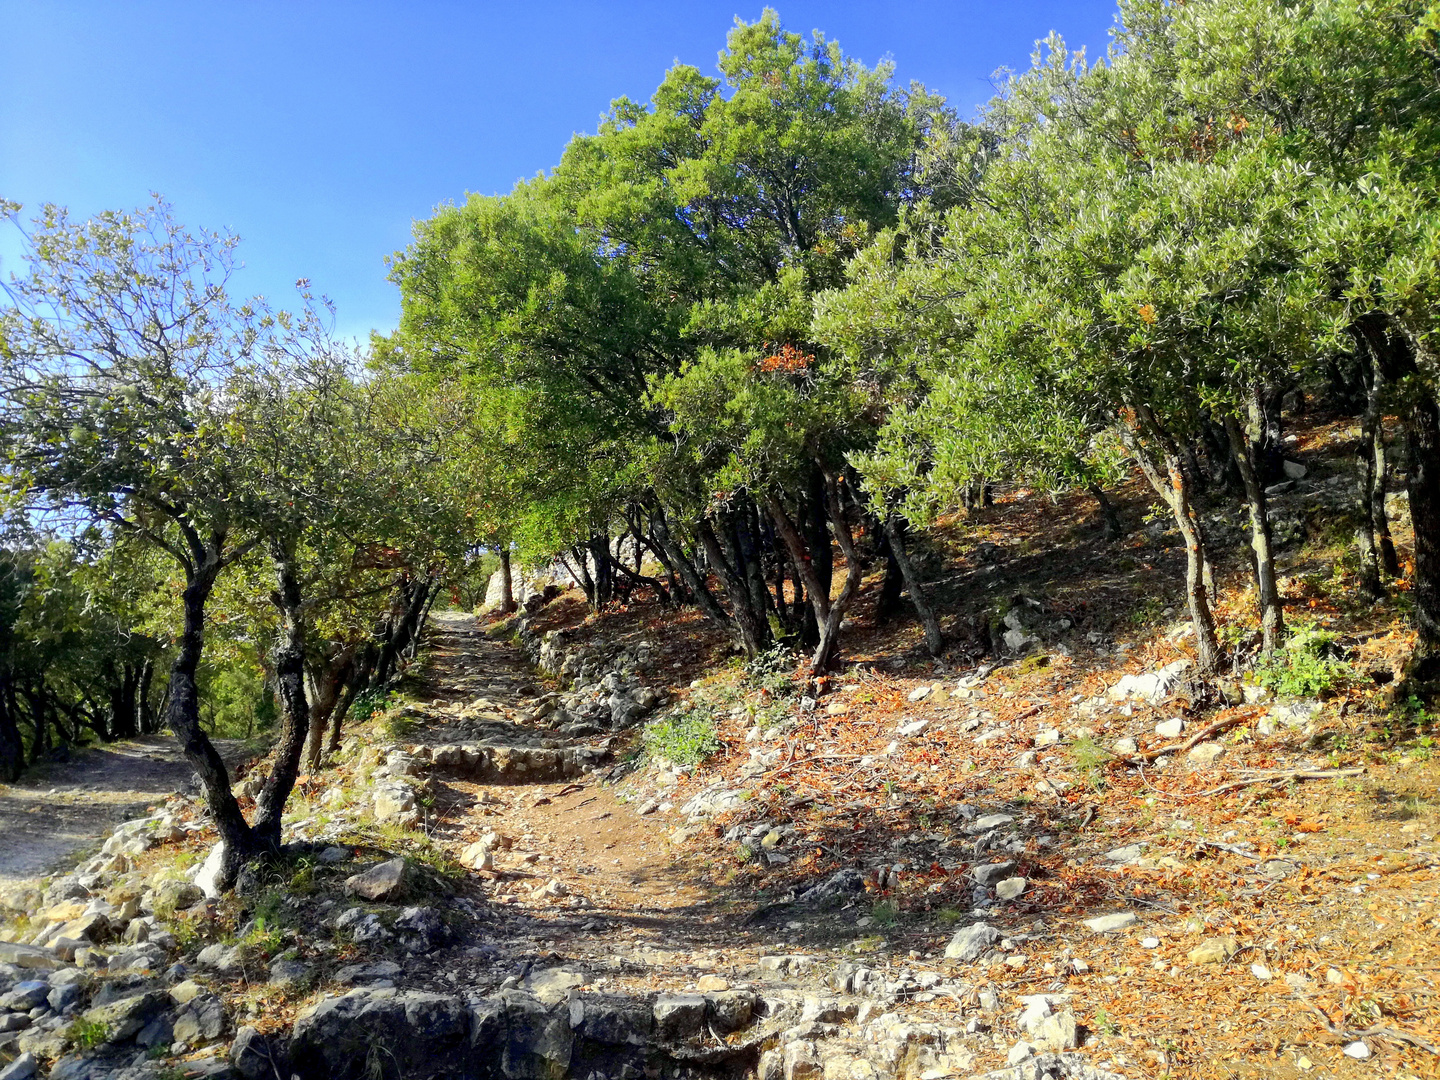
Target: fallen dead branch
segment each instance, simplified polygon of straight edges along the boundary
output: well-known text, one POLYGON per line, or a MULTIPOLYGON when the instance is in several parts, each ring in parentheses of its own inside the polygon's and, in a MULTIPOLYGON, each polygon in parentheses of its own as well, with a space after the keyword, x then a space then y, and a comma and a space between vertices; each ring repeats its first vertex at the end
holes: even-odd
POLYGON ((1316 770, 1304 769, 1271 771, 1232 781, 1204 791, 1189 793, 1174 793, 1157 788, 1149 782, 1141 766, 1140 771, 1141 777, 1147 788, 1156 794, 1172 799, 1181 800, 1209 797, 1248 786, 1267 783, 1287 783, 1293 780, 1323 780, 1363 774, 1363 768, 1355 767, 1346 769, 1316 770))
POLYGON ((1253 719, 1253 714, 1245 712, 1212 723, 1182 742, 1128 755, 1117 755, 1110 760, 1109 765, 1129 765, 1137 767, 1151 762, 1163 755, 1187 752, 1207 739, 1253 719))
POLYGON ((1386 1026, 1379 1026, 1363 1029, 1350 1029, 1334 1023, 1327 1014, 1307 998, 1300 998, 1321 1020, 1327 1031, 1345 1041, 1349 1042, 1368 1037, 1381 1038, 1408 1044, 1431 1054, 1440 1055, 1440 1049, 1413 1034, 1386 1026))

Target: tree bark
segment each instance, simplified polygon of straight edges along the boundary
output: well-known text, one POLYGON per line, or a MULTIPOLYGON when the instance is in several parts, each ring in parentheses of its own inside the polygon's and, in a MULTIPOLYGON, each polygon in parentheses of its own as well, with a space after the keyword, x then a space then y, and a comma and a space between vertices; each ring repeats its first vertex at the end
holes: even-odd
POLYGON ((1371 363, 1373 373, 1366 381, 1366 403, 1361 422, 1361 464, 1359 488, 1360 518, 1355 534, 1361 589, 1374 600, 1383 597, 1386 591, 1382 581, 1375 514, 1375 491, 1379 489, 1379 504, 1382 520, 1384 515, 1383 434, 1379 429, 1382 421, 1379 371, 1378 364, 1371 363), (1376 477, 1377 457, 1381 467, 1381 476, 1376 477))
POLYGON ((14 712, 10 705, 10 695, 4 691, 9 688, 7 679, 6 687, 0 687, 0 778, 9 784, 18 779, 22 773, 25 765, 25 756, 23 740, 14 712))
MULTIPOLYGON (((726 592, 731 608, 731 618, 739 633, 741 645, 748 656, 753 657, 770 648, 772 641, 769 624, 763 611, 757 613, 753 606, 748 586, 741 571, 729 562, 715 529, 706 518, 700 522, 698 533, 710 563, 726 592)), ((720 524, 723 531, 728 527, 723 519, 720 524)))
POLYGON ((1414 650, 1406 668, 1404 686, 1423 698, 1440 692, 1440 407, 1427 388, 1417 386, 1407 419, 1407 486, 1414 537, 1414 580, 1411 594, 1417 638, 1414 650))
POLYGON ((501 546, 499 551, 502 594, 500 609, 500 614, 509 614, 514 612, 518 606, 514 598, 513 591, 511 556, 508 544, 501 546))
POLYGON ((891 516, 884 522, 892 556, 899 565, 913 605, 924 630, 927 648, 932 656, 939 657, 944 653, 945 640, 934 610, 924 595, 922 587, 907 549, 904 520, 897 516, 891 516))
POLYGON ((1225 424, 1232 451, 1242 478, 1251 530, 1252 563, 1261 618, 1263 652, 1268 654, 1279 646, 1284 633, 1283 607, 1279 593, 1274 563, 1272 533, 1265 493, 1257 468, 1256 455, 1259 449, 1257 425, 1262 421, 1257 395, 1250 409, 1250 423, 1244 430, 1234 416, 1226 415, 1225 424))
POLYGON ((318 673, 312 672, 311 684, 313 688, 305 753, 306 770, 314 774, 321 766, 327 728, 331 717, 339 702, 354 666, 355 647, 347 644, 325 662, 318 673))
POLYGON ((272 656, 281 710, 281 729, 272 769, 257 799, 257 812, 252 828, 256 843, 273 851, 279 850, 284 807, 295 784, 310 723, 310 712, 304 683, 306 631, 298 566, 292 549, 277 543, 271 550, 277 585, 271 599, 281 615, 279 634, 272 656))
POLYGON ((1123 522, 1116 507, 1102 486, 1098 483, 1092 483, 1087 486, 1087 490, 1096 500, 1102 515, 1104 526, 1104 540, 1114 542, 1122 538, 1125 534, 1123 522))
POLYGON ((679 574, 695 603, 708 618, 728 628, 733 628, 733 624, 716 599, 692 559, 688 557, 671 533, 664 511, 657 502, 649 507, 651 531, 657 542, 659 551, 664 552, 672 571, 679 574))
POLYGON ((216 884, 223 890, 231 887, 240 868, 256 851, 253 835, 232 792, 228 770, 213 744, 201 727, 198 689, 196 674, 203 654, 205 609, 220 569, 220 562, 213 552, 190 574, 183 595, 184 624, 176 657, 171 669, 167 724, 179 741, 186 758, 197 774, 205 791, 209 810, 224 847, 224 856, 216 884))
POLYGON ((1198 668, 1203 675, 1213 675, 1219 670, 1221 656, 1205 573, 1209 560, 1204 541, 1204 532, 1193 507, 1193 491, 1179 452, 1148 408, 1140 407, 1135 410, 1136 422, 1159 446, 1166 472, 1163 476, 1133 432, 1126 432, 1133 456, 1149 483, 1170 509, 1186 547, 1186 598, 1195 632, 1198 668))
POLYGON ((879 553, 885 558, 885 570, 875 608, 875 620, 877 625, 885 625, 895 618, 902 605, 902 598, 906 582, 901 567, 887 536, 883 530, 879 553))

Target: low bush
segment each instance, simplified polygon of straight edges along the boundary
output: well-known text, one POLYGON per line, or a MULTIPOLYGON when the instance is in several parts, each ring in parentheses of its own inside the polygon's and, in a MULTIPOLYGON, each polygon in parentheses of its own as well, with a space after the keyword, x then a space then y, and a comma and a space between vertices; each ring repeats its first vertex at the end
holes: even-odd
POLYGON ((1348 680, 1353 673, 1349 665, 1341 658, 1334 633, 1302 625, 1291 634, 1284 647, 1263 658, 1256 667, 1256 677, 1259 683, 1279 695, 1303 697, 1312 697, 1331 692, 1348 680))
POLYGON ((653 755, 662 757, 679 765, 695 765, 716 753, 722 748, 712 716, 702 709, 690 709, 664 717, 651 723, 644 728, 643 740, 646 750, 653 755))

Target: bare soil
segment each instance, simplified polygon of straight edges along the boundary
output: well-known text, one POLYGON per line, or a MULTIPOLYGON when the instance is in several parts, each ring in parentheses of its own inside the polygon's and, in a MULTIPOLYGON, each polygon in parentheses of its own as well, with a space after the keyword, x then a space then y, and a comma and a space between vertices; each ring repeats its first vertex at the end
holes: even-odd
MULTIPOLYGON (((156 735, 79 750, 70 761, 43 764, 28 771, 17 784, 0 785, 0 887, 51 871, 76 860, 122 823, 143 813, 148 807, 193 786, 193 773, 173 738, 156 735)), ((232 760, 241 744, 224 740, 220 748, 223 755, 232 760)))

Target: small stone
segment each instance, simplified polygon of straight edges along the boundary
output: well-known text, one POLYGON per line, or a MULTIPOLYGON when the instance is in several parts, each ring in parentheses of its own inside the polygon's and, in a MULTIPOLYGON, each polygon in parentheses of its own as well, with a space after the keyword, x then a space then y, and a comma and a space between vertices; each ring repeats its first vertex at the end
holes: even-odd
POLYGON ((403 858, 397 858, 382 863, 362 873, 351 876, 345 883, 345 890, 347 894, 370 900, 383 900, 393 897, 403 890, 407 873, 407 861, 403 858))
POLYGON ((1144 855, 1144 844, 1133 844, 1108 851, 1105 856, 1106 860, 1121 865, 1127 865, 1136 862, 1144 855))
POLYGON ((729 988, 728 980, 716 975, 704 975, 697 980, 697 988, 702 992, 726 992, 729 988))
POLYGON ((923 700, 930 695, 932 688, 928 685, 922 685, 912 690, 907 696, 907 700, 911 703, 916 703, 923 700))
POLYGON ((1166 738, 1175 738, 1182 734, 1185 725, 1183 719, 1175 718, 1161 722, 1155 726, 1155 733, 1160 736, 1166 738))
POLYGON ((193 980, 187 979, 170 988, 169 994, 173 1002, 177 1005, 185 1005, 201 994, 207 992, 203 986, 193 980))
POLYGON ((1208 766, 1212 764, 1225 754, 1225 749, 1221 744, 1214 742, 1204 742, 1190 749, 1187 755, 1188 759, 1200 766, 1208 766))
POLYGON ((1011 873, 1017 866, 1013 859, 995 863, 978 865, 972 868, 971 875, 977 883, 988 887, 998 880, 1011 873))
POLYGON ((1020 1041, 1011 1048, 1007 1055, 1007 1065, 1016 1065, 1029 1060, 1034 1054, 1034 1048, 1028 1042, 1020 1041))
POLYGON ((37 1074, 39 1067, 36 1057, 31 1053, 25 1052, 0 1071, 0 1080, 29 1080, 37 1074))
POLYGON ((1013 877, 999 881, 995 887, 996 895, 1002 900, 1009 901, 1017 899, 1025 890, 1028 880, 1024 877, 1013 877))
MULTIPOLYGON (((1358 1060, 1367 1060, 1371 1055, 1371 1050, 1365 1042, 1357 1040, 1345 1046, 1343 1052, 1348 1057, 1358 1060)), ((0 1080, 5 1080, 4 1074, 0 1074, 0 1080)))
POLYGON ((1131 738, 1123 738, 1116 741, 1113 745, 1112 749, 1115 754, 1123 756, 1129 756, 1138 752, 1138 745, 1135 739, 1131 738))
POLYGON ((1192 964, 1224 963, 1239 951, 1240 945, 1234 937, 1219 937, 1205 940, 1186 955, 1192 964))
POLYGON ((295 985, 303 980, 310 973, 310 966, 298 961, 281 959, 273 962, 269 969, 269 984, 278 987, 287 987, 295 985))
POLYGON ((1282 467, 1284 474, 1288 479, 1295 480, 1304 479, 1308 471, 1306 466, 1302 463, 1286 459, 1282 463, 1282 467))
POLYGON ((1027 957, 1020 954, 1015 954, 1006 958, 1004 962, 1007 967, 1018 970, 1023 968, 1027 963, 1027 957))
POLYGON ((1344 976, 1336 967, 1329 967, 1326 973, 1326 981, 1331 985, 1341 985, 1344 981, 1344 976))
POLYGON ((1266 966, 1257 963, 1252 965, 1250 969, 1252 974, 1258 979, 1262 981, 1268 981, 1273 977, 1271 972, 1266 966))
POLYGON ((1034 737, 1034 746, 1039 747, 1044 747, 1056 745, 1061 741, 1061 734, 1057 728, 1049 728, 1043 729, 1034 737))
POLYGON ((945 949, 945 957, 963 962, 972 962, 1000 941, 1002 936, 999 931, 985 923, 980 922, 957 931, 945 949))
POLYGON ((339 845, 332 845, 326 847, 317 857, 317 862, 323 865, 337 865, 348 861, 351 857, 350 849, 339 845))
POLYGON ((1094 933, 1106 933, 1121 930, 1136 924, 1139 920, 1135 912, 1121 912, 1085 920, 1084 925, 1094 933))
POLYGON ((897 727, 897 734, 903 737, 911 737, 916 736, 924 732, 929 725, 929 720, 921 719, 902 724, 897 727))
POLYGON ((1160 939, 1154 936, 1142 939, 1141 946, 1146 949, 1153 949, 1159 947, 1160 943, 1160 939))
POLYGON ((1060 1012, 1045 1017, 1030 1030, 1030 1036, 1038 1047, 1053 1052, 1058 1052, 1075 1048, 1077 1044, 1077 1026, 1074 1015, 1068 1008, 1060 1012))

